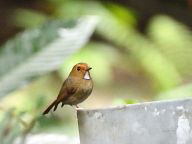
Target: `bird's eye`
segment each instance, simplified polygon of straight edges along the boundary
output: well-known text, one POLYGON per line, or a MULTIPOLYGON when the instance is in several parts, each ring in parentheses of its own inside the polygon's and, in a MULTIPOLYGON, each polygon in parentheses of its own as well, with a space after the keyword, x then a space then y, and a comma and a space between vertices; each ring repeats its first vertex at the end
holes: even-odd
POLYGON ((81 68, 79 67, 77 67, 78 72, 81 68))

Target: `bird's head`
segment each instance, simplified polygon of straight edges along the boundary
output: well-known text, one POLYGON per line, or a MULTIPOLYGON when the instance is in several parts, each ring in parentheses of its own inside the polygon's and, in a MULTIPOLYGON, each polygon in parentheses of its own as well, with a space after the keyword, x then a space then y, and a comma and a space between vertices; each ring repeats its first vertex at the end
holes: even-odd
POLYGON ((89 64, 83 63, 79 63, 75 65, 72 70, 70 74, 70 76, 73 76, 81 78, 87 80, 91 79, 90 74, 89 72, 92 68, 87 65, 89 64))

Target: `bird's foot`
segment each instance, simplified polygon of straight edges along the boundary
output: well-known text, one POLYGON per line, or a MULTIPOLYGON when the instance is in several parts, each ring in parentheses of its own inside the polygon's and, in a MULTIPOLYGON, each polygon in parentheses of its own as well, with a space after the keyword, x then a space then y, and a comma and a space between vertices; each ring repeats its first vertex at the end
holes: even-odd
POLYGON ((77 108, 79 108, 79 106, 77 105, 74 106, 77 108))
POLYGON ((75 105, 76 109, 76 110, 85 109, 81 107, 80 107, 77 105, 75 105))

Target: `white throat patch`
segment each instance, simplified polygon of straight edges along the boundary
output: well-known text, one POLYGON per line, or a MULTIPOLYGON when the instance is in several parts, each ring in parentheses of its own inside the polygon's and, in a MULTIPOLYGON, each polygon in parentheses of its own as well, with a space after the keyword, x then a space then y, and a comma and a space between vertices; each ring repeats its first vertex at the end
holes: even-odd
POLYGON ((86 72, 84 76, 85 81, 86 80, 90 80, 90 77, 89 72, 86 72))

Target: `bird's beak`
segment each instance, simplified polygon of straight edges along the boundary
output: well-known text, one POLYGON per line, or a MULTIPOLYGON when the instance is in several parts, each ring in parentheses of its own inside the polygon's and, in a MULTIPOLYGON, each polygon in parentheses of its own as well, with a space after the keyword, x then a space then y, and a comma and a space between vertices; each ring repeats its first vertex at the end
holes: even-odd
POLYGON ((92 69, 93 68, 89 67, 85 70, 88 71, 92 69))

